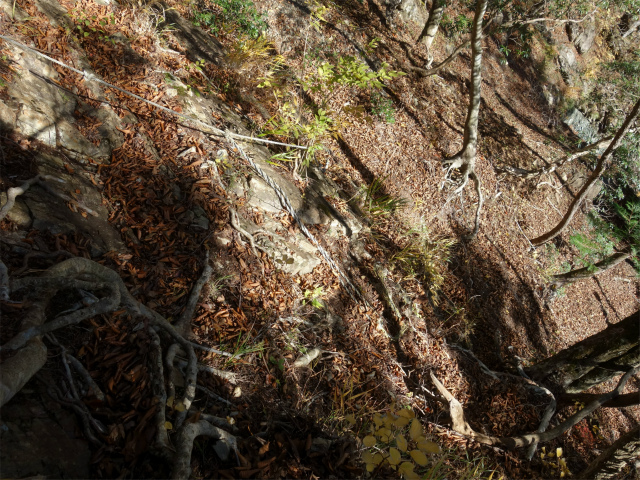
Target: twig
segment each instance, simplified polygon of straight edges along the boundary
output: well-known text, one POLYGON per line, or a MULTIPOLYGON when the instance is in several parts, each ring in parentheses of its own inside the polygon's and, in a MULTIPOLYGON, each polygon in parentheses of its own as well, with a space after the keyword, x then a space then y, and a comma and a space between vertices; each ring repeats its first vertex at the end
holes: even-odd
POLYGON ((198 390, 203 392, 215 399, 229 406, 234 407, 235 405, 231 402, 220 396, 209 389, 203 386, 199 385, 196 386, 197 390, 198 390))
MULTIPOLYGON (((233 384, 237 383, 237 379, 235 374, 231 372, 227 372, 217 369, 216 368, 198 363, 196 366, 198 370, 208 372, 213 374, 228 381, 233 384)), ((183 360, 179 359, 175 362, 182 368, 186 367, 187 363, 183 360)))
POLYGON ((197 349, 216 354, 233 358, 234 357, 238 357, 242 355, 243 354, 233 354, 226 352, 210 347, 198 344, 194 342, 188 342, 196 349, 197 349))
POLYGON ((152 389, 156 400, 156 407, 155 420, 157 432, 156 437, 157 445, 161 452, 168 457, 170 456, 168 433, 166 426, 165 408, 167 401, 167 396, 164 384, 163 362, 160 338, 153 328, 148 328, 148 332, 151 338, 150 346, 151 356, 150 372, 152 389))

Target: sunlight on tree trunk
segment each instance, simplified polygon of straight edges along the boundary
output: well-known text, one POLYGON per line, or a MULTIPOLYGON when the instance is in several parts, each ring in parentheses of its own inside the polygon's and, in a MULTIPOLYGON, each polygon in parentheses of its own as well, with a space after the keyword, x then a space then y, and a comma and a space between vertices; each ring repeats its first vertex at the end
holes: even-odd
POLYGON ((604 330, 581 341, 563 350, 549 358, 535 365, 525 368, 526 373, 534 380, 544 382, 551 382, 562 388, 566 393, 578 393, 613 377, 632 366, 640 365, 638 347, 640 332, 640 312, 635 312, 616 324, 610 325, 604 330))
POLYGON ((481 96, 482 36, 482 25, 483 17, 487 7, 488 0, 479 0, 476 7, 472 31, 472 65, 470 94, 470 100, 464 130, 464 141, 462 149, 457 155, 444 161, 443 164, 449 167, 449 172, 453 169, 459 169, 462 175, 459 185, 450 198, 462 192, 470 179, 474 181, 478 199, 478 205, 476 210, 474 230, 466 238, 473 239, 478 234, 480 215, 483 199, 480 180, 475 171, 478 131, 478 121, 481 96))
POLYGON ((629 129, 635 118, 637 117, 640 110, 640 101, 639 99, 625 120, 622 126, 616 134, 614 139, 600 158, 595 169, 572 202, 567 212, 560 222, 550 231, 530 241, 535 246, 541 245, 551 240, 563 232, 570 223, 584 200, 593 184, 597 181, 607 166, 610 158, 615 150, 620 146, 622 139, 629 129))
POLYGON ((433 0, 430 10, 428 19, 417 41, 418 42, 422 41, 428 51, 429 51, 439 27, 446 4, 446 0, 433 0))

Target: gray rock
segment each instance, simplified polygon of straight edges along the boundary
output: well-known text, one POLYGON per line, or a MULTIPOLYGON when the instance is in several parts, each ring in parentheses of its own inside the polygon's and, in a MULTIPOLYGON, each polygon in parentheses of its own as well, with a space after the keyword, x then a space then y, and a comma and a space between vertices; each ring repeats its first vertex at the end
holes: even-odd
POLYGON ((0 131, 5 130, 11 130, 15 128, 16 120, 16 113, 10 107, 0 100, 0 131))
MULTIPOLYGON (((303 238, 298 238, 295 244, 287 240, 274 232, 268 231, 270 239, 264 235, 260 235, 255 238, 255 242, 263 248, 274 263, 276 267, 287 273, 294 274, 305 274, 309 273, 320 263, 320 259, 314 255, 316 248, 303 238)), ((254 223, 239 215, 239 223, 242 228, 252 235, 261 229, 254 223)))
POLYGON ((566 28, 568 36, 575 46, 578 52, 583 55, 591 49, 597 34, 597 26, 595 22, 591 21, 586 23, 577 24, 573 23, 569 23, 566 28))
POLYGON ((561 74, 567 85, 572 86, 574 85, 576 81, 575 77, 577 73, 577 61, 572 47, 568 45, 560 45, 558 48, 558 62, 561 74))
POLYGON ((36 0, 35 3, 39 11, 48 17, 53 26, 72 29, 74 28, 74 24, 66 9, 59 4, 56 0, 36 0))
POLYGON ((593 143, 598 140, 598 135, 597 128, 592 125, 589 121, 577 108, 573 108, 568 112, 567 116, 563 119, 563 123, 569 127, 578 137, 588 144, 593 143))
POLYGON ((416 0, 402 0, 398 8, 399 8, 400 16, 405 23, 410 21, 415 23, 421 27, 423 26, 427 19, 428 13, 424 7, 423 3, 416 0))

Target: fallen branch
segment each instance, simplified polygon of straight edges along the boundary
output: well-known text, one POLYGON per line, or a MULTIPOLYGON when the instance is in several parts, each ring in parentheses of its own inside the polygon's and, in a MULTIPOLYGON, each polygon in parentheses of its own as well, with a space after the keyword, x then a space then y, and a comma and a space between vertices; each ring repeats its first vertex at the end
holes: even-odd
POLYGON ((192 290, 184 310, 178 321, 174 325, 177 331, 186 338, 190 338, 194 335, 191 330, 191 323, 203 287, 209 280, 213 272, 212 268, 209 264, 209 251, 207 251, 204 262, 205 265, 202 273, 192 290))

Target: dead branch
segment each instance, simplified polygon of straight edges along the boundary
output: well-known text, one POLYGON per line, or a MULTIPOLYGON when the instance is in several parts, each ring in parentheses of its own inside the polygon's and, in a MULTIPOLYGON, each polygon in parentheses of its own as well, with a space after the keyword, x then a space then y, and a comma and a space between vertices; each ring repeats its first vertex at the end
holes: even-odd
POLYGON ((32 185, 41 181, 43 177, 37 174, 36 176, 24 182, 21 186, 9 188, 7 191, 7 200, 0 210, 0 220, 4 219, 4 218, 13 207, 15 203, 16 197, 17 197, 25 193, 32 185))
POLYGON ((549 165, 535 170, 528 170, 510 166, 497 167, 496 170, 500 172, 504 172, 514 176, 527 179, 552 173, 569 162, 586 155, 601 148, 607 148, 613 139, 613 137, 609 136, 580 149, 549 165))
POLYGON ((570 223, 587 195, 592 186, 599 178, 608 164, 614 150, 618 148, 623 138, 628 131, 640 111, 640 100, 638 100, 630 113, 626 118, 623 124, 616 134, 614 138, 598 161, 596 167, 579 192, 574 198, 567 212, 558 224, 550 231, 530 241, 537 247, 551 240, 563 232, 570 223))
POLYGON ((576 269, 563 274, 553 275, 551 283, 554 285, 559 286, 565 285, 576 282, 580 280, 587 279, 600 274, 616 266, 631 257, 631 252, 617 252, 594 264, 593 266, 576 269))
POLYGON ((410 71, 415 72, 424 77, 434 75, 455 59, 471 42, 470 39, 463 42, 459 45, 454 50, 447 58, 437 65, 433 67, 427 69, 410 65, 406 67, 410 71))
POLYGON ((151 338, 150 346, 151 354, 151 360, 150 371, 152 391, 156 400, 156 407, 155 420, 157 432, 156 435, 156 445, 162 455, 168 458, 171 457, 168 434, 166 423, 165 407, 167 403, 167 396, 164 384, 163 362, 160 337, 153 328, 149 328, 148 332, 151 338))
POLYGON ((454 430, 483 444, 490 445, 497 445, 512 449, 529 446, 537 442, 545 442, 553 439, 567 431, 607 402, 619 395, 630 378, 640 370, 640 366, 636 366, 625 373, 619 381, 615 389, 608 393, 600 395, 581 410, 553 428, 544 432, 538 432, 512 437, 498 437, 490 436, 474 431, 465 419, 462 405, 431 372, 432 382, 449 403, 449 408, 454 430))
MULTIPOLYGON (((636 391, 631 393, 623 394, 607 402, 602 405, 603 408, 622 408, 640 404, 640 392, 636 391)), ((585 393, 574 393, 570 394, 564 394, 559 399, 560 404, 573 404, 574 402, 587 403, 592 401, 597 398, 601 394, 585 393)))

